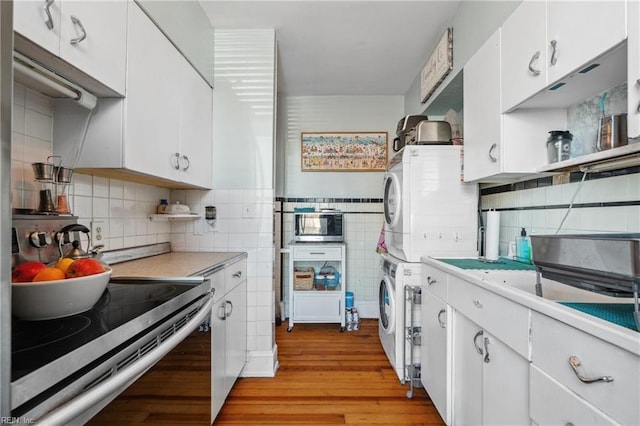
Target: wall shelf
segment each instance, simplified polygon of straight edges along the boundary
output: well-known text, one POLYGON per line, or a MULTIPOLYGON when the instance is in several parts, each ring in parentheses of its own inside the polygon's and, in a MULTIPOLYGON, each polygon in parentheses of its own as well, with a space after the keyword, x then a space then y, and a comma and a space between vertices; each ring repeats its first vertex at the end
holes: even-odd
POLYGON ((200 219, 202 217, 197 214, 153 214, 149 216, 149 220, 152 221, 162 222, 167 221, 183 221, 200 219))
POLYGON ((616 168, 630 167, 636 165, 640 165, 640 143, 630 143, 629 145, 594 153, 589 154, 567 160, 549 164, 542 167, 538 168, 537 172, 553 172, 590 171, 599 171, 610 170, 616 168))

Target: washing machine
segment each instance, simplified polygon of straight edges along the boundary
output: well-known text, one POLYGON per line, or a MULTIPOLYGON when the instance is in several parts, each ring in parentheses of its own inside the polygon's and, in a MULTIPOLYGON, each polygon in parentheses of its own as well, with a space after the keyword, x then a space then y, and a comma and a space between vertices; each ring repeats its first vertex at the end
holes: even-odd
POLYGON ((407 262, 420 262, 421 256, 439 256, 474 257, 478 255, 477 246, 478 222, 477 218, 478 184, 461 182, 461 146, 445 145, 407 145, 390 161, 384 179, 383 201, 385 226, 385 244, 390 255, 407 262))
POLYGON ((411 297, 414 291, 420 292, 421 263, 408 263, 384 253, 379 288, 379 337, 385 353, 400 380, 403 384, 415 376, 413 372, 420 359, 420 306, 416 306, 416 299, 411 297))

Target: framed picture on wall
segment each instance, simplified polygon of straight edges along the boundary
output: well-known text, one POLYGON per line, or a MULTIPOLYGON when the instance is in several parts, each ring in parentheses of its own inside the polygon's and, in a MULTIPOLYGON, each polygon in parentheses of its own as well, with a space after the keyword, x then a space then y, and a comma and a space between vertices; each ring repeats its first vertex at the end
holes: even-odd
POLYGON ((388 154, 387 146, 388 132, 301 132, 301 171, 382 171, 386 169, 388 154))

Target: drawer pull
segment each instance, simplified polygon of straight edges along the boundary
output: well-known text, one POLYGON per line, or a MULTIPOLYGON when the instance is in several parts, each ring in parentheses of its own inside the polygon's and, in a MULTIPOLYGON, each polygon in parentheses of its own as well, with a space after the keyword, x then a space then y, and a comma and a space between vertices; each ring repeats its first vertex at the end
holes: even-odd
POLYGON ((575 356, 571 356, 569 359, 569 363, 574 373, 578 378, 578 379, 584 383, 605 382, 612 382, 614 379, 610 376, 605 376, 593 378, 589 378, 582 376, 580 372, 579 373, 578 368, 581 364, 581 361, 575 356))
POLYGON ((478 300, 473 300, 473 303, 475 307, 479 309, 483 309, 483 304, 478 300))
POLYGON ((446 328, 446 324, 445 323, 442 319, 442 315, 445 314, 446 310, 445 309, 441 309, 438 314, 437 317, 438 322, 441 328, 446 328))
POLYGON ((484 337, 484 349, 485 353, 484 360, 485 363, 489 363, 490 362, 488 346, 490 342, 489 338, 488 337, 484 337))
POLYGON ((477 332, 473 339, 473 343, 475 348, 480 355, 483 355, 484 352, 482 348, 478 345, 477 340, 478 338, 483 336, 483 330, 481 330, 477 332))
POLYGON ((427 278, 427 283, 428 285, 432 285, 438 282, 436 281, 438 280, 431 278, 433 277, 429 276, 427 278))
POLYGON ((310 252, 310 255, 319 255, 317 256, 325 255, 325 252, 310 252))
POLYGON ((232 276, 233 278, 240 279, 242 276, 242 271, 239 271, 235 272, 232 276))

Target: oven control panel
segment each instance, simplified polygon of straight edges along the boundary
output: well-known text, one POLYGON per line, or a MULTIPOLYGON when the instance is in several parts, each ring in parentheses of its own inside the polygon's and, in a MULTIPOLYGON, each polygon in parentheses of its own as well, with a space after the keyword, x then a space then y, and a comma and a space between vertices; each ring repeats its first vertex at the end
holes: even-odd
MULTIPOLYGON (((59 242, 56 235, 65 226, 77 223, 77 217, 73 216, 20 215, 12 217, 12 265, 28 261, 36 261, 47 263, 57 260, 60 256, 59 242)), ((63 250, 68 249, 70 241, 63 241, 63 250)))

